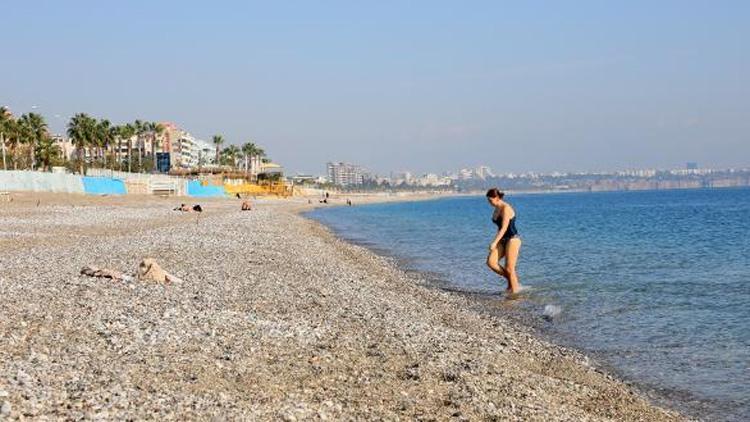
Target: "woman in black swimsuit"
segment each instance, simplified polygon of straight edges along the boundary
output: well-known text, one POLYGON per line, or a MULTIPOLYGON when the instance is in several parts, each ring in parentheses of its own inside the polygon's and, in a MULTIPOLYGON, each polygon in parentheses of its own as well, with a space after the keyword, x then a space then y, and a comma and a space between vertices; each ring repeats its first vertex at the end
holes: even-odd
POLYGON ((503 200, 504 193, 495 188, 491 188, 486 194, 488 201, 494 210, 492 220, 497 225, 498 230, 493 240, 488 247, 490 251, 487 260, 488 267, 494 272, 507 279, 508 285, 506 290, 510 293, 516 293, 520 290, 520 286, 515 268, 519 253, 521 244, 522 243, 515 225, 515 212, 511 205, 503 200), (505 256, 505 267, 499 266, 499 260, 505 256))

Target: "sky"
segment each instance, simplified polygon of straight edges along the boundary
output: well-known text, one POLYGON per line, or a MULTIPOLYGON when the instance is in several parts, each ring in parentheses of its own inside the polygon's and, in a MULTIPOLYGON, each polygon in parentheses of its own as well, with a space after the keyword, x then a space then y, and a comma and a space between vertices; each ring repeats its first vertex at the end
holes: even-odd
POLYGON ((1 1, 0 28, 4 39, 0 62, 0 105, 8 105, 16 115, 33 110, 46 116, 52 130, 61 134, 70 116, 81 111, 119 123, 136 119, 173 122, 204 140, 221 133, 230 143, 256 142, 290 173, 324 174, 326 161, 354 162, 386 176, 390 171, 437 172, 484 164, 499 172, 546 171, 582 171, 682 167, 690 160, 706 167, 750 167, 750 2, 744 1, 460 1, 200 1, 1 1))

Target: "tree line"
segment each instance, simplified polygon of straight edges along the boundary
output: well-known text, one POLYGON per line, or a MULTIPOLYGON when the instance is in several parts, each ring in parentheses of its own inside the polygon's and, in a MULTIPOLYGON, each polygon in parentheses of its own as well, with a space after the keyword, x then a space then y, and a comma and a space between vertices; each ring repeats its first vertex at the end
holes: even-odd
POLYGON ((246 142, 239 147, 232 144, 227 146, 222 149, 221 146, 226 142, 222 135, 214 135, 211 142, 214 144, 216 153, 215 159, 215 163, 232 167, 242 169, 247 173, 254 167, 261 163, 266 163, 270 161, 266 156, 264 149, 252 142, 246 142))
MULTIPOLYGON (((73 115, 67 125, 67 135, 71 142, 75 152, 68 161, 49 131, 49 127, 42 115, 33 112, 24 114, 16 118, 4 107, 0 107, 0 142, 3 169, 26 169, 47 171, 51 166, 66 166, 72 171, 78 170, 83 175, 86 167, 105 168, 131 172, 149 172, 157 170, 157 145, 162 143, 166 128, 160 123, 140 120, 115 126, 108 119, 98 119, 84 113, 73 115), (150 147, 147 152, 146 147, 150 141, 150 147)), ((240 146, 232 145, 221 148, 225 141, 222 135, 214 135, 213 140, 216 152, 213 163, 238 169, 243 169, 248 172, 260 163, 267 162, 264 150, 251 141, 240 146)), ((205 157, 200 157, 199 166, 211 164, 205 157)))

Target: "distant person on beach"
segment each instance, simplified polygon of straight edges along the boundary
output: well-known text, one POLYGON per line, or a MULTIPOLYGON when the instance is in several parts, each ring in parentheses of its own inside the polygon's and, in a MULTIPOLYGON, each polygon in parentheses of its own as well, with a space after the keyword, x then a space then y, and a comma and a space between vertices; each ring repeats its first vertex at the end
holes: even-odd
POLYGON ((249 211, 253 209, 249 200, 244 200, 242 203, 241 207, 241 211, 249 211))
POLYGON ((487 258, 487 265, 494 272, 500 275, 506 279, 508 283, 506 291, 513 294, 520 291, 520 286, 515 268, 518 258, 520 249, 522 242, 515 225, 516 219, 515 212, 511 205, 503 200, 505 194, 496 188, 491 188, 486 194, 488 201, 493 208, 492 222, 496 224, 498 229, 493 240, 489 246, 489 254, 487 258), (505 256, 505 266, 500 266, 499 261, 505 256))
POLYGON ((173 209, 174 211, 187 212, 203 212, 202 207, 198 204, 194 205, 192 208, 183 203, 180 206, 173 209))

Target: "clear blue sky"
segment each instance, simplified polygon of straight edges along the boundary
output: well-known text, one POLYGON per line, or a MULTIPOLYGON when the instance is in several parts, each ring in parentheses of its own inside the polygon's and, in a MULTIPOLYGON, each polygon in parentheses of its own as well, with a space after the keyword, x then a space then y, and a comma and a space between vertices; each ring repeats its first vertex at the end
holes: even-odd
POLYGON ((233 2, 147 1, 4 1, 1 10, 0 101, 18 114, 33 110, 46 115, 54 131, 62 131, 69 116, 80 111, 119 122, 141 119, 174 122, 203 139, 220 132, 233 144, 253 139, 290 171, 322 173, 327 160, 353 161, 383 173, 393 170, 434 171, 484 163, 500 171, 585 170, 681 166, 688 160, 708 166, 750 166, 750 1, 628 1, 469 2, 343 1, 233 2))

